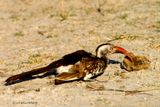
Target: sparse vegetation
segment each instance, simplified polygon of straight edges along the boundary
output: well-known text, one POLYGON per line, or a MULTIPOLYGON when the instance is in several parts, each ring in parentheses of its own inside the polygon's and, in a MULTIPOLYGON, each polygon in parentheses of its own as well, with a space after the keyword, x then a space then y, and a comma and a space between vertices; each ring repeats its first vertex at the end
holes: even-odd
POLYGON ((20 37, 24 36, 24 35, 23 31, 19 31, 15 33, 14 36, 20 37))
POLYGON ((156 28, 159 29, 160 29, 160 21, 159 19, 156 23, 156 28))
POLYGON ((100 1, 102 0, 98 0, 98 5, 96 11, 97 9, 97 13, 98 12, 102 15, 104 16, 103 8, 104 4, 105 6, 106 0, 100 1))
POLYGON ((42 58, 40 54, 38 53, 39 54, 34 54, 29 56, 28 61, 29 64, 36 64, 41 63, 43 59, 42 58))
POLYGON ((63 1, 63 0, 61 1, 60 2, 60 6, 57 8, 59 8, 57 14, 60 18, 60 21, 65 21, 66 20, 70 17, 71 13, 71 12, 70 8, 66 5, 65 6, 66 2, 63 1))
POLYGON ((12 21, 16 21, 20 20, 20 16, 15 14, 14 14, 10 16, 10 18, 12 21))
POLYGON ((124 39, 125 40, 132 41, 138 38, 139 38, 139 36, 133 35, 123 34, 125 35, 116 35, 115 34, 114 39, 118 40, 119 39, 124 39))
POLYGON ((61 21, 67 20, 70 14, 70 13, 66 11, 59 14, 59 15, 61 19, 61 21))
POLYGON ((83 4, 84 2, 88 7, 84 9, 87 15, 92 14, 90 13, 95 12, 96 9, 96 13, 97 12, 103 16, 104 16, 103 6, 106 4, 106 0, 94 0, 97 2, 86 1, 88 0, 83 0, 83 4))
POLYGON ((120 14, 119 18, 125 20, 128 18, 128 14, 126 13, 121 15, 120 14))

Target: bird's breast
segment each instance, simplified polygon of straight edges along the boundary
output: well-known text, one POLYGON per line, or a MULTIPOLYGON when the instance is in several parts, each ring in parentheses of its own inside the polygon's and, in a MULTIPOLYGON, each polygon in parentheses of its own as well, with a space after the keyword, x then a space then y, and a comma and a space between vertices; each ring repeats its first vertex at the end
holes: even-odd
POLYGON ((84 76, 83 80, 87 80, 91 79, 91 78, 99 75, 102 74, 107 66, 103 61, 98 61, 96 62, 97 61, 93 62, 89 64, 88 64, 84 67, 84 71, 86 75, 84 76))

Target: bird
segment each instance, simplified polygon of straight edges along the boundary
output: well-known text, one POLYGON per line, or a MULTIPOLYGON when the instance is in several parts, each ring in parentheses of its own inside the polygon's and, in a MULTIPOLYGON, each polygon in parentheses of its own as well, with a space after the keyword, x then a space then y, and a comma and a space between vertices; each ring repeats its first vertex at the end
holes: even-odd
POLYGON ((89 81, 93 79, 92 78, 96 77, 104 73, 105 69, 106 69, 108 64, 107 64, 109 60, 107 56, 116 53, 120 53, 125 55, 129 52, 123 48, 119 46, 114 45, 110 43, 102 43, 104 44, 100 44, 96 49, 96 55, 93 54, 84 50, 78 50, 76 51, 65 55, 61 58, 55 61, 54 61, 47 66, 40 68, 34 69, 30 71, 19 73, 21 74, 14 75, 5 80, 5 85, 10 85, 15 83, 19 81, 23 81, 24 79, 32 77, 35 75, 48 72, 52 70, 54 70, 54 71, 56 75, 55 80, 55 84, 59 84, 72 81, 79 80, 89 81))
POLYGON ((121 68, 126 70, 127 71, 138 71, 144 69, 148 69, 150 66, 151 61, 146 57, 141 55, 135 55, 134 53, 130 52, 126 53, 126 54, 121 64, 121 68))

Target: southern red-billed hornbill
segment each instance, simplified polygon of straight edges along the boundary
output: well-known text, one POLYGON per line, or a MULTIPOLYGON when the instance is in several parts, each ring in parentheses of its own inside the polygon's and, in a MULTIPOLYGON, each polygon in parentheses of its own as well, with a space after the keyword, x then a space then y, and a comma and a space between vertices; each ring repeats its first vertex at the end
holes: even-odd
POLYGON ((75 80, 83 80, 85 81, 97 76, 103 73, 104 72, 106 67, 107 67, 108 59, 107 57, 109 54, 118 53, 126 54, 127 52, 126 50, 120 47, 109 43, 99 45, 96 49, 96 55, 94 55, 90 53, 83 50, 79 50, 72 53, 68 54, 64 56, 60 59, 53 62, 47 66, 45 67, 40 68, 25 72, 9 77, 6 81, 5 80, 7 86, 8 85, 18 82, 16 81, 22 81, 22 80, 33 76, 38 74, 48 72, 54 69, 55 69, 57 74, 55 78, 55 84, 64 83, 62 82, 67 82, 75 80))

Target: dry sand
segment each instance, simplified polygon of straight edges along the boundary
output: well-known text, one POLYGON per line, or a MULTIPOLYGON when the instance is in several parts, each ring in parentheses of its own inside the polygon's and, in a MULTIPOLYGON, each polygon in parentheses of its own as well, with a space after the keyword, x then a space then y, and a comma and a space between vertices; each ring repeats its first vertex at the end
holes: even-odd
MULTIPOLYGON (((160 107, 160 0, 88 0, 0 0, 0 84, 0 107, 160 107), (39 78, 9 86, 4 86, 4 82, 9 76, 36 68, 44 66, 66 54, 79 49, 83 49, 88 51, 94 53, 96 46, 109 40, 115 39, 116 38, 123 38, 123 39, 111 42, 121 46, 137 54, 147 56, 152 61, 151 66, 148 70, 143 70, 136 72, 127 72, 120 68, 118 64, 113 64, 109 65, 104 74, 97 78, 98 81, 88 82, 77 81, 56 86, 53 84, 54 80, 54 76, 51 76, 43 78, 39 78)), ((122 61, 122 55, 115 60, 122 61)))

